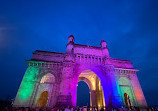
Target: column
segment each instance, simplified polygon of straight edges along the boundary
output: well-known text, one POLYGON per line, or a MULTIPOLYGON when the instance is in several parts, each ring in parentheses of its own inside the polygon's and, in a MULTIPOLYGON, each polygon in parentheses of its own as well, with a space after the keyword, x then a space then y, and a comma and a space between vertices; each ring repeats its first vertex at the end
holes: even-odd
POLYGON ((71 108, 72 104, 72 95, 71 90, 72 84, 73 70, 73 66, 72 62, 68 61, 66 62, 64 62, 62 74, 60 89, 60 95, 58 97, 58 101, 57 106, 60 107, 65 107, 70 106, 71 108))
POLYGON ((96 95, 96 91, 94 90, 90 90, 90 106, 95 107, 97 107, 97 102, 96 95))
POLYGON ((120 99, 119 92, 117 86, 115 75, 114 71, 114 67, 110 65, 106 65, 104 68, 106 79, 106 84, 102 82, 103 85, 104 93, 105 98, 106 106, 111 106, 115 107, 113 106, 117 107, 121 106, 122 102, 121 97, 120 99))

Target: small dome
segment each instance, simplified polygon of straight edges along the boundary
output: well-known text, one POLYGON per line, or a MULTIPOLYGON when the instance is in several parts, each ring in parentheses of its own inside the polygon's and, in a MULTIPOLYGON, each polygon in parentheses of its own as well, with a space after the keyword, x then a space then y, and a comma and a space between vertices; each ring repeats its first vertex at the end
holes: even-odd
POLYGON ((107 47, 107 44, 105 40, 102 40, 100 44, 102 48, 103 47, 107 47))
POLYGON ((107 42, 104 40, 102 40, 101 43, 103 42, 107 42))
POLYGON ((71 34, 68 38, 72 38, 70 37, 74 38, 75 37, 71 34))
POLYGON ((73 35, 70 35, 68 38, 68 43, 73 42, 74 42, 75 39, 73 35))

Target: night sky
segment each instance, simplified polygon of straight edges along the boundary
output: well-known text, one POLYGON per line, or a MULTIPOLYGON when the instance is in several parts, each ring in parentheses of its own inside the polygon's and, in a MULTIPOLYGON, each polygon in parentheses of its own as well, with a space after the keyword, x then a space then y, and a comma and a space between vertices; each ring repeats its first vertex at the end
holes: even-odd
POLYGON ((95 0, 97 1, 91 0, 88 1, 84 0, 73 0, 71 1, 67 0, 63 1, 57 0, 56 1, 50 0, 24 0, 2 0, 0 2, 0 99, 7 99, 14 98, 16 94, 21 81, 27 67, 25 60, 31 59, 32 53, 36 50, 42 50, 58 52, 65 52, 66 50, 67 39, 70 34, 73 34, 75 38, 75 43, 96 46, 100 46, 100 42, 103 38, 106 41, 109 49, 110 56, 114 58, 131 60, 133 63, 135 69, 139 69, 138 76, 141 85, 145 96, 147 101, 149 105, 154 105, 158 104, 158 0, 95 0))
POLYGON ((90 91, 88 86, 86 82, 82 81, 80 81, 79 83, 78 81, 77 92, 77 106, 88 106, 86 105, 90 106, 90 91))

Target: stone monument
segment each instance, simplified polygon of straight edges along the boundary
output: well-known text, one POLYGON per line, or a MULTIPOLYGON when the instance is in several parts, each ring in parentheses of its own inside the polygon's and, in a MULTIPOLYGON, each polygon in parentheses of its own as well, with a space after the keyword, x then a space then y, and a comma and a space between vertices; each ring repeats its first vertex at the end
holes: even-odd
POLYGON ((76 44, 74 43, 75 39, 73 35, 70 35, 68 38, 67 48, 65 53, 62 53, 46 51, 36 50, 33 54, 31 59, 26 61, 28 65, 24 76, 18 91, 13 105, 16 107, 59 107, 76 106, 77 98, 77 86, 79 81, 83 81, 87 83, 90 93, 90 106, 95 107, 105 107, 111 106, 115 107, 124 106, 130 107, 131 106, 137 106, 142 107, 147 106, 147 104, 137 76, 137 69, 134 69, 132 64, 129 60, 125 60, 115 59, 110 57, 106 41, 102 40, 99 47, 86 45, 76 44))

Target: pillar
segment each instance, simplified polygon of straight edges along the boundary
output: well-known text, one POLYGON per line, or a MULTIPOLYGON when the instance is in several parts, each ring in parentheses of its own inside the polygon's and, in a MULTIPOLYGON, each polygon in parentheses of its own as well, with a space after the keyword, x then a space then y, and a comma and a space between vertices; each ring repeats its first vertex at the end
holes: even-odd
POLYGON ((117 86, 116 81, 114 70, 114 67, 110 65, 106 65, 105 67, 104 65, 105 76, 106 82, 103 82, 101 81, 103 85, 105 99, 105 103, 108 108, 109 105, 109 107, 111 106, 115 107, 113 106, 117 107, 121 106, 122 102, 121 103, 121 98, 120 98, 117 86))
POLYGON ((90 90, 90 106, 95 107, 97 107, 97 102, 96 95, 96 91, 94 90, 90 90))
POLYGON ((57 106, 62 107, 73 106, 72 102, 73 90, 75 90, 73 82, 73 67, 74 55, 72 54, 67 54, 65 58, 65 61, 63 63, 63 68, 61 80, 60 91, 60 95, 58 97, 58 101, 57 106))

